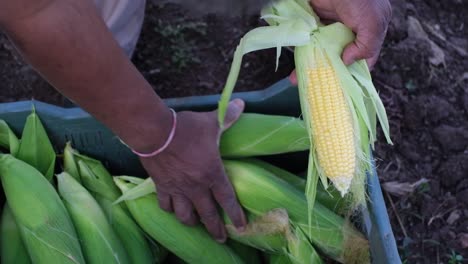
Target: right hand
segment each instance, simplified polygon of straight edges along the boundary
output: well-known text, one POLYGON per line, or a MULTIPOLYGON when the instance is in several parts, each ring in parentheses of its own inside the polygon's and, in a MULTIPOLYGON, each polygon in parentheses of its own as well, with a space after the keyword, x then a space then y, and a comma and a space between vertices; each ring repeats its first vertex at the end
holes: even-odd
MULTIPOLYGON (((217 111, 203 113, 189 112, 178 112, 177 126, 174 139, 165 151, 154 157, 140 159, 143 165, 157 185, 157 195, 160 207, 169 212, 174 212, 177 218, 183 223, 189 225, 197 224, 198 217, 217 242, 225 242, 227 238, 224 222, 218 212, 218 204, 230 218, 234 226, 243 231, 247 223, 244 213, 237 199, 233 188, 224 170, 219 151, 219 140, 222 132, 218 124, 217 111)), ((226 115, 224 129, 227 129, 237 121, 244 109, 244 103, 240 100, 234 100, 229 105, 226 115)))

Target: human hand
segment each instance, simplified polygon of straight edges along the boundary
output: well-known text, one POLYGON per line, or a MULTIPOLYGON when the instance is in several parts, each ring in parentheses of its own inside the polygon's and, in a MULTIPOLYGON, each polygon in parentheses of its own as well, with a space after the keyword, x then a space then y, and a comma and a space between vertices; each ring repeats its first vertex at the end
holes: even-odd
MULTIPOLYGON (((226 213, 236 227, 242 230, 247 222, 242 209, 238 202, 233 188, 224 170, 219 151, 219 140, 222 133, 218 124, 217 111, 203 113, 189 112, 179 112, 177 118, 177 127, 173 140, 165 151, 153 158, 141 158, 141 162, 156 183, 158 200, 161 208, 169 212, 173 212, 182 223, 189 225, 195 225, 199 221, 196 213, 211 235, 219 242, 223 242, 227 239, 227 235, 224 223, 218 212, 218 203, 226 213)), ((243 111, 245 103, 241 100, 234 100, 229 105, 226 115, 224 129, 227 129, 235 123, 243 111)))
MULTIPOLYGON (((312 6, 319 17, 325 22, 341 22, 350 28, 356 35, 355 41, 349 44, 343 51, 342 58, 345 64, 350 66, 355 60, 366 59, 370 69, 374 66, 379 56, 380 52, 391 18, 392 13, 391 6, 388 0, 309 0, 312 6)), ((290 77, 292 83, 297 84, 297 78, 294 70, 290 77)))

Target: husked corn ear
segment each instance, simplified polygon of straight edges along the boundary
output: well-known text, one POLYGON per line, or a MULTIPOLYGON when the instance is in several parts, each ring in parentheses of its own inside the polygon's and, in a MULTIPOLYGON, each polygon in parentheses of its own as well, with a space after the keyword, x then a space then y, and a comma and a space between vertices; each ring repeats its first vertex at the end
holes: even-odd
POLYGON ((86 262, 91 264, 112 263, 130 263, 126 251, 105 216, 101 208, 87 190, 78 183, 76 179, 64 172, 57 175, 59 192, 77 230, 81 243, 86 262))
POLYGON ((312 134, 320 166, 326 176, 333 182, 336 187, 343 195, 347 193, 356 170, 356 149, 354 137, 352 116, 350 108, 346 102, 341 83, 333 67, 326 57, 318 56, 317 66, 307 69, 308 80, 307 95, 311 118, 312 134))
POLYGON ((23 242, 21 236, 20 232, 13 215, 10 209, 6 203, 3 209, 0 226, 0 263, 7 264, 27 264, 32 263, 23 242))
POLYGON ((16 221, 20 229, 23 240, 31 259, 36 263, 42 264, 59 263, 85 263, 81 250, 78 238, 71 220, 63 203, 54 188, 46 178, 33 167, 26 163, 17 159, 10 155, 0 155, 0 176, 7 200, 16 221))

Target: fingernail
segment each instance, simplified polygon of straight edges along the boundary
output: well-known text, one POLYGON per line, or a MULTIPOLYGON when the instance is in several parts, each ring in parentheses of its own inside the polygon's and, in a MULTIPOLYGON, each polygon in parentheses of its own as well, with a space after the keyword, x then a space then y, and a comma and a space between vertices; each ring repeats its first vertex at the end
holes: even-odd
POLYGON ((225 243, 226 242, 226 238, 218 238, 215 240, 219 243, 225 243))
POLYGON ((232 101, 233 105, 238 108, 240 109, 243 105, 243 101, 239 99, 236 99, 232 101))

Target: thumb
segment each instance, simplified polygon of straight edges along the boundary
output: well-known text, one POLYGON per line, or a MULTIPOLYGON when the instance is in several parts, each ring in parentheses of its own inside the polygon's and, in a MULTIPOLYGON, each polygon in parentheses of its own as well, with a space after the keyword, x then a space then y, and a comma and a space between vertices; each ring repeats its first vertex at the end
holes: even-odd
POLYGON ((243 111, 244 111, 245 105, 244 101, 240 99, 235 99, 229 103, 226 113, 224 123, 224 127, 223 132, 232 126, 239 118, 243 111))
POLYGON ((377 60, 373 58, 379 57, 378 56, 382 42, 380 37, 378 37, 369 30, 360 30, 357 34, 355 40, 346 46, 342 55, 343 62, 347 65, 353 64, 356 60, 366 59, 370 59, 377 60))

